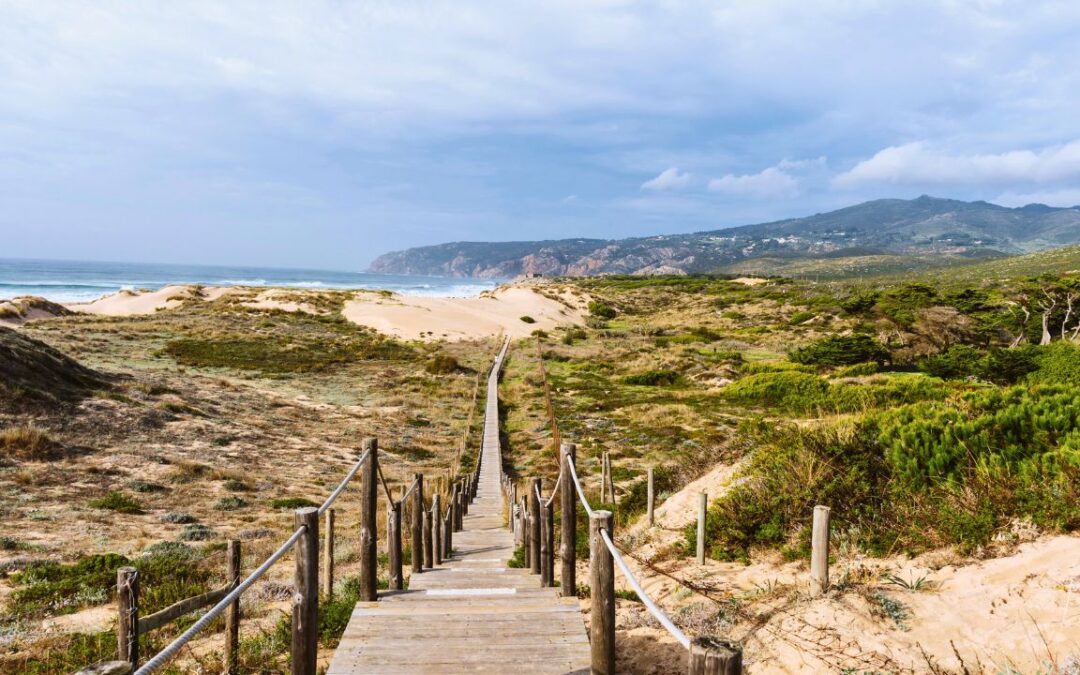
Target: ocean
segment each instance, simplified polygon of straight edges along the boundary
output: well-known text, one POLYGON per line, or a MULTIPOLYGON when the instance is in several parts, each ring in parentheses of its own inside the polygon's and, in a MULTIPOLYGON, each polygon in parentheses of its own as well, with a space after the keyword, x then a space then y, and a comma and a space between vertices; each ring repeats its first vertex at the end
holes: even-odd
POLYGON ((200 284, 208 286, 264 286, 321 289, 384 289, 404 294, 449 297, 471 297, 496 286, 502 281, 361 273, 323 270, 233 266, 219 266, 15 259, 0 259, 0 300, 26 295, 39 296, 60 303, 86 302, 125 289, 158 289, 169 284, 200 284))

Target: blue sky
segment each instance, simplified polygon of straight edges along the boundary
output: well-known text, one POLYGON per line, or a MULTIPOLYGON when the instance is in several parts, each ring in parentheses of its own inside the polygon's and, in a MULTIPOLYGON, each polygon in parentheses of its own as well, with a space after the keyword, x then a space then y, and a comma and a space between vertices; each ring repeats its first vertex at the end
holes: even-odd
POLYGON ((735 2, 580 0, 549 2, 296 1, 160 2, 0 0, 0 257, 44 257, 362 269, 381 251, 447 241, 629 236, 710 229, 824 211, 877 197, 945 196, 1015 205, 1036 201, 1057 205, 1080 205, 1080 2, 750 0, 735 2))

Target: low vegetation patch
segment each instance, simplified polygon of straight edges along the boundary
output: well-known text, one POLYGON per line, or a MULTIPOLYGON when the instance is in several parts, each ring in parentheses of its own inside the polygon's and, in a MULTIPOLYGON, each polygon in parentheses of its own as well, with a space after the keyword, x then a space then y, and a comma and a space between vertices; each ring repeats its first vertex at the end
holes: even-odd
POLYGON ((681 378, 680 374, 675 370, 658 369, 630 375, 623 378, 623 382, 630 385, 649 386, 669 386, 677 384, 681 378))
POLYGON ((289 497, 272 500, 271 504, 272 508, 279 509, 296 509, 306 507, 318 507, 319 504, 307 498, 299 497, 289 497))
POLYGON ((0 432, 0 456, 9 459, 37 461, 43 461, 58 458, 62 453, 62 446, 51 439, 46 432, 31 426, 18 426, 5 428, 0 432))
POLYGON ((133 498, 120 492, 112 491, 102 497, 94 499, 89 502, 89 506, 94 508, 110 510, 120 513, 131 514, 142 514, 144 511, 142 504, 133 498))

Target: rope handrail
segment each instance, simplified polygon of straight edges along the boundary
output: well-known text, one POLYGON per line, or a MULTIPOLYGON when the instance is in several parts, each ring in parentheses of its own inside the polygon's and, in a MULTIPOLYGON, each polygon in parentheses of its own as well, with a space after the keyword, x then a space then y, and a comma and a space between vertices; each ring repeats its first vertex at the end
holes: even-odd
POLYGON ((601 537, 628 582, 651 613, 685 649, 689 649, 691 642, 688 636, 671 621, 666 615, 652 600, 644 590, 636 579, 611 539, 607 530, 600 529, 601 537))
POLYGON ((402 496, 399 502, 404 503, 405 501, 418 485, 419 481, 418 479, 414 479, 413 483, 411 484, 409 488, 402 496))
POLYGON ((388 502, 393 505, 394 501, 386 480, 381 469, 381 463, 377 464, 378 475, 387 498, 388 502))
MULTIPOLYGON (((615 546, 607 530, 600 529, 601 536, 606 546, 611 553, 614 560, 618 565, 627 581, 632 587, 653 616, 661 623, 683 647, 689 649, 691 642, 688 636, 672 622, 670 618, 657 606, 644 590, 625 562, 621 554, 615 546)), ((569 454, 564 456, 564 463, 572 479, 581 503, 590 517, 594 513, 586 498, 573 462, 567 461, 569 454)))
MULTIPOLYGON (((593 511, 586 498, 574 465, 572 462, 566 461, 565 464, 569 470, 569 474, 573 480, 580 501, 589 516, 593 515, 593 511)), ((569 455, 564 456, 569 458, 569 455)))
POLYGON ((190 627, 137 670, 133 675, 148 675, 167 663, 181 648, 218 616, 273 565, 291 549, 306 531, 306 526, 300 526, 293 533, 275 552, 212 608, 190 627))
POLYGON ((348 484, 360 469, 370 453, 370 450, 366 450, 338 486, 328 497, 318 509, 318 514, 323 515, 346 488, 348 484))
POLYGON ((557 479, 555 484, 552 489, 549 499, 544 503, 548 508, 552 505, 556 496, 559 492, 559 488, 561 484, 562 472, 560 472, 557 479))

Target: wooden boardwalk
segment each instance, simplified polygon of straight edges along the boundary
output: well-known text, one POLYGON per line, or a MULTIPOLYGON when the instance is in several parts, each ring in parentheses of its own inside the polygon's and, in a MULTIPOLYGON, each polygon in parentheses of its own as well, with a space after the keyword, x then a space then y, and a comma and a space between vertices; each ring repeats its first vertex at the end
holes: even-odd
POLYGON ((514 553, 513 535, 506 525, 504 498, 500 484, 501 452, 499 436, 497 383, 505 347, 488 380, 481 467, 477 496, 464 519, 464 531, 453 533, 453 556, 442 565, 411 577, 408 591, 382 594, 378 602, 358 603, 330 664, 328 675, 363 673, 589 673, 590 646, 576 598, 560 599, 555 588, 540 588, 540 576, 505 566, 514 553))

